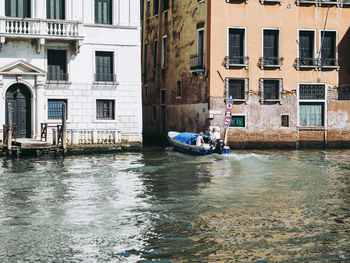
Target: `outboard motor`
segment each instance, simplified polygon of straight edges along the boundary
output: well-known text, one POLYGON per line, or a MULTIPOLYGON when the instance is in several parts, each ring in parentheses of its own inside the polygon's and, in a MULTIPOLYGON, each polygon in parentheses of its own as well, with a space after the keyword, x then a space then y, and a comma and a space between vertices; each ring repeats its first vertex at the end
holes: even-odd
POLYGON ((222 153, 224 149, 224 141, 221 139, 217 140, 215 142, 215 147, 214 152, 219 153, 217 154, 222 154, 222 153))

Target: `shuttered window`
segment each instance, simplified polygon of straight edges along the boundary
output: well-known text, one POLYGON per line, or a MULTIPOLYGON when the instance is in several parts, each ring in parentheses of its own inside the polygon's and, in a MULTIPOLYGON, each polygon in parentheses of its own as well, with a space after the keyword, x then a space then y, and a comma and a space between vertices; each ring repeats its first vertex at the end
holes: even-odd
POLYGON ((52 80, 59 81, 68 80, 67 67, 67 55, 66 50, 48 50, 48 71, 47 78, 48 80, 52 80))
POLYGON ((153 3, 153 13, 154 15, 158 15, 159 11, 159 0, 154 0, 153 3))
POLYGON ((112 24, 112 1, 110 0, 95 0, 95 23, 98 24, 112 24))
POLYGON ((278 42, 279 44, 279 30, 264 30, 263 33, 263 51, 264 63, 268 65, 277 65, 278 63, 278 59, 277 59, 279 55, 278 53, 279 47, 278 42))
POLYGON ((230 28, 229 31, 229 51, 230 63, 237 64, 243 64, 244 48, 244 36, 245 30, 243 29, 236 29, 230 28))
POLYGON ((276 100, 280 99, 280 86, 281 80, 279 79, 264 79, 263 82, 263 96, 264 100, 276 100))
POLYGON ((98 81, 114 81, 114 76, 113 71, 114 73, 113 66, 113 52, 103 52, 97 51, 96 54, 96 73, 95 80, 98 81))
POLYGON ((299 31, 299 52, 300 64, 303 65, 313 65, 314 49, 314 31, 299 31))
POLYGON ((29 0, 5 0, 5 15, 9 17, 15 17, 30 18, 31 16, 31 1, 29 0))
POLYGON ((49 19, 61 19, 61 20, 65 19, 65 0, 48 0, 46 1, 47 17, 49 19))
POLYGON ((335 61, 336 53, 335 54, 336 46, 336 32, 332 31, 327 31, 325 32, 321 32, 322 41, 321 60, 322 65, 329 66, 333 66, 335 65, 335 61))
POLYGON ((162 10, 164 11, 169 9, 169 0, 163 0, 163 9, 162 10))

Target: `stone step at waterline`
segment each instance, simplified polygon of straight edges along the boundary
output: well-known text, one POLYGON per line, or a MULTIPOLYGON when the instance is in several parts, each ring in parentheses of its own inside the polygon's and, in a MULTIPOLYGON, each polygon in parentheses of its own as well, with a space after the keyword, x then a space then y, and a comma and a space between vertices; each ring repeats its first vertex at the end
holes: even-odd
POLYGON ((21 149, 49 149, 51 145, 50 143, 38 140, 27 138, 20 138, 19 140, 18 138, 15 144, 17 146, 21 149))

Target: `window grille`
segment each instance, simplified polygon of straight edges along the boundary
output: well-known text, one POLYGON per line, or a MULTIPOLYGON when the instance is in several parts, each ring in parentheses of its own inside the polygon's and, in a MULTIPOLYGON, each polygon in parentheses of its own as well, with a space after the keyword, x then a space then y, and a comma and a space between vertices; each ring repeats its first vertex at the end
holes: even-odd
POLYGON ((114 120, 114 100, 97 100, 96 103, 96 113, 97 119, 102 120, 114 120))
POLYGON ((260 92, 261 100, 262 102, 267 101, 281 101, 282 97, 283 88, 282 85, 282 79, 260 79, 260 92))
MULTIPOLYGON (((64 103, 68 106, 67 101, 66 99, 49 99, 48 102, 48 119, 51 120, 57 120, 62 119, 62 107, 64 103)), ((66 120, 68 116, 68 107, 66 107, 67 111, 66 112, 66 120)))
POLYGON ((232 116, 230 124, 230 127, 245 127, 245 116, 232 116))
POLYGON ((235 100, 247 100, 248 88, 248 79, 227 79, 227 94, 229 99, 230 97, 235 100))
POLYGON ((289 127, 289 115, 282 115, 281 118, 281 126, 284 127, 289 127))
POLYGON ((325 99, 325 86, 322 84, 301 84, 299 88, 299 99, 316 100, 321 100, 325 99))

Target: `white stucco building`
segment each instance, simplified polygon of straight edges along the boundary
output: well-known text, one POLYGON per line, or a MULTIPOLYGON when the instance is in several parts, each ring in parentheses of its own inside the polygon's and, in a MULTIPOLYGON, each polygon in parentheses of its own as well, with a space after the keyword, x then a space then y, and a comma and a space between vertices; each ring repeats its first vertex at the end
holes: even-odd
POLYGON ((14 122, 18 127, 18 137, 40 138, 41 123, 48 123, 53 126, 61 122, 61 103, 67 103, 67 119, 68 143, 81 144, 109 142, 114 143, 124 141, 142 143, 141 67, 139 9, 139 0, 0 0, 0 141, 2 137, 2 128, 6 121, 8 102, 12 105, 14 122))

